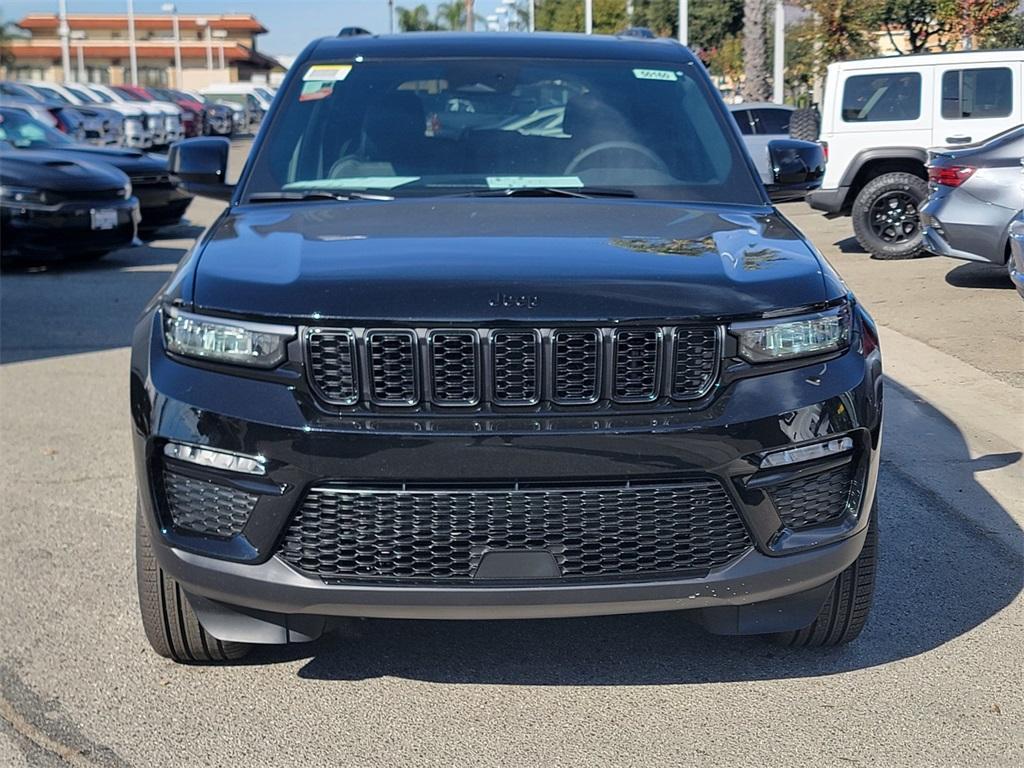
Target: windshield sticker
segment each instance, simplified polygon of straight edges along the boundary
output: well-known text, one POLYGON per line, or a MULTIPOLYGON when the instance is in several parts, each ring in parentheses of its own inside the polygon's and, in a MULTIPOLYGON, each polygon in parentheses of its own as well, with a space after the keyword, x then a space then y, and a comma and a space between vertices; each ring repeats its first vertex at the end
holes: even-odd
POLYGON ((303 85, 299 97, 299 101, 311 101, 325 98, 331 95, 335 83, 342 81, 346 78, 352 69, 352 65, 344 64, 334 64, 332 65, 312 65, 303 76, 303 85))
POLYGON ((675 71, 651 69, 633 69, 634 78, 648 80, 656 80, 674 82, 678 80, 678 75, 675 71))
POLYGON ((315 81, 303 82, 302 90, 299 95, 299 101, 311 101, 326 98, 332 94, 334 82, 315 81))
POLYGON ((352 69, 352 65, 344 64, 334 64, 332 65, 312 65, 306 72, 303 77, 304 82, 314 81, 323 82, 336 82, 344 80, 348 75, 352 69))
POLYGON ((486 183, 490 189, 507 189, 545 187, 577 188, 585 186, 579 176, 544 176, 530 177, 508 176, 506 177, 486 177, 486 183))

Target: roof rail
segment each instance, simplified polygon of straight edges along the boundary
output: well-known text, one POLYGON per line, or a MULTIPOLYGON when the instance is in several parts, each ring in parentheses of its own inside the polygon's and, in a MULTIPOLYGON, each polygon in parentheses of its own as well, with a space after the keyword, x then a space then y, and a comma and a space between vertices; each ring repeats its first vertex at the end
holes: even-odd
POLYGON ((373 34, 364 28, 358 27, 353 27, 345 27, 340 30, 337 36, 340 37, 350 37, 368 35, 373 34))

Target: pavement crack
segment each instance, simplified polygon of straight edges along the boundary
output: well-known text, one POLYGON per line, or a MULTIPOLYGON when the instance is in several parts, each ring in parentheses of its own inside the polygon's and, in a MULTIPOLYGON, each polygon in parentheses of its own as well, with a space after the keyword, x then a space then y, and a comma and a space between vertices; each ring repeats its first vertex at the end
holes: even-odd
MULTIPOLYGON (((128 764, 111 748, 94 742, 84 735, 77 726, 61 714, 54 712, 54 707, 46 702, 24 682, 15 670, 15 664, 5 660, 0 662, 0 718, 7 722, 16 734, 36 748, 52 756, 64 764, 77 768, 127 768, 128 764)), ((25 745, 18 739, 19 748, 25 749, 25 745)))

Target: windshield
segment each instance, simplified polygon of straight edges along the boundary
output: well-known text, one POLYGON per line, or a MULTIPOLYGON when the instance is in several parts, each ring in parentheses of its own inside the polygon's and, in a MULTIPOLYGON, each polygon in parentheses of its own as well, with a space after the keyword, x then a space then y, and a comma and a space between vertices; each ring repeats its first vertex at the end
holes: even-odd
POLYGON ((112 89, 126 99, 132 101, 148 101, 152 99, 149 96, 143 93, 136 93, 130 90, 116 86, 112 86, 112 89))
POLYGON ((63 134, 16 110, 3 108, 0 112, 0 140, 18 148, 44 148, 59 145, 70 145, 74 143, 63 134))
POLYGON ((44 86, 37 85, 33 85, 32 88, 41 95, 46 98, 64 103, 70 103, 70 101, 62 94, 57 91, 44 86))
POLYGON ((66 85, 65 88, 86 103, 97 103, 99 100, 94 94, 82 88, 78 88, 70 85, 66 85))
POLYGON ((259 150, 245 191, 246 195, 309 190, 386 191, 393 195, 428 195, 531 188, 613 188, 641 198, 763 204, 762 193, 742 154, 727 115, 715 104, 705 78, 689 64, 591 60, 462 59, 310 64, 301 77, 292 78, 259 150))
POLYGON ((114 103, 114 99, 108 94, 101 90, 96 90, 91 91, 102 103, 114 103))

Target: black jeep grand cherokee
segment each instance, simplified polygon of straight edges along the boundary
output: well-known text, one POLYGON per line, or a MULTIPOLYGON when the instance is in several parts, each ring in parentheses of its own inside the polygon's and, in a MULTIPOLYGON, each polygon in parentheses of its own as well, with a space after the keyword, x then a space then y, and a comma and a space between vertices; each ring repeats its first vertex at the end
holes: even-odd
POLYGON ((823 258, 771 203, 816 184, 823 170, 817 146, 782 141, 771 148, 779 185, 763 188, 732 121, 695 56, 674 42, 574 36, 411 35, 325 39, 308 47, 289 73, 235 187, 225 184, 228 142, 211 138, 184 141, 171 150, 171 169, 190 190, 231 201, 145 312, 134 336, 131 395, 139 492, 137 574, 145 629, 156 651, 181 661, 237 659, 252 644, 316 639, 335 617, 470 619, 573 616, 685 609, 713 633, 767 634, 795 646, 844 643, 859 634, 870 606, 875 564, 875 494, 881 418, 880 356, 873 323, 823 258))

